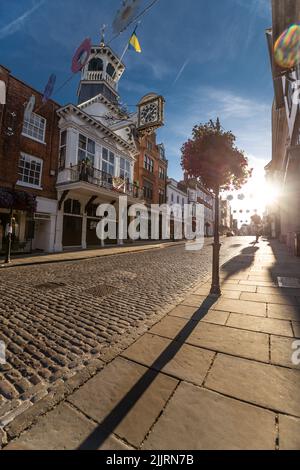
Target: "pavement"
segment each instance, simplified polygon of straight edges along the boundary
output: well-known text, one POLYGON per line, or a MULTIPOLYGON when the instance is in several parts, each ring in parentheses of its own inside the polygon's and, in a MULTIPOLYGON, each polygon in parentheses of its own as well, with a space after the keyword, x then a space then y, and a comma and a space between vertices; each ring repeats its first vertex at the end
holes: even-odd
POLYGON ((83 384, 74 381, 67 394, 58 392, 37 403, 39 414, 32 415, 33 406, 4 429, 10 441, 5 450, 54 449, 161 450, 216 450, 220 449, 247 450, 300 450, 300 288, 279 288, 278 276, 300 279, 300 260, 290 255, 284 246, 274 241, 263 240, 254 245, 249 238, 248 243, 222 267, 222 297, 217 298, 209 296, 210 280, 199 282, 178 305, 169 305, 169 311, 112 358, 103 359, 83 384))
POLYGON ((181 241, 175 242, 139 242, 121 246, 109 246, 101 248, 82 250, 74 250, 64 251, 60 253, 46 253, 22 255, 12 255, 12 259, 11 263, 5 264, 5 260, 0 258, 0 268, 5 269, 20 266, 26 266, 44 264, 60 263, 84 260, 122 254, 143 252, 151 250, 156 250, 176 246, 184 245, 187 242, 181 241))

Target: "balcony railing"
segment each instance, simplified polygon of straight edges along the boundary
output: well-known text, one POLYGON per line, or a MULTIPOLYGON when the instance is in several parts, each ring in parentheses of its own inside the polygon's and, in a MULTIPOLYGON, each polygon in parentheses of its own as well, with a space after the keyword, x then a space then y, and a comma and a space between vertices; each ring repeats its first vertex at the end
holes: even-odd
POLYGON ((103 71, 88 71, 83 73, 83 77, 81 77, 85 80, 94 81, 107 81, 111 87, 116 88, 116 83, 111 76, 103 71))
POLYGON ((76 166, 74 166, 68 169, 68 177, 65 172, 64 181, 60 180, 60 184, 72 183, 81 182, 85 182, 95 186, 133 197, 135 198, 142 199, 144 198, 144 192, 140 188, 126 180, 119 177, 113 177, 112 175, 97 169, 88 165, 83 164, 76 166))

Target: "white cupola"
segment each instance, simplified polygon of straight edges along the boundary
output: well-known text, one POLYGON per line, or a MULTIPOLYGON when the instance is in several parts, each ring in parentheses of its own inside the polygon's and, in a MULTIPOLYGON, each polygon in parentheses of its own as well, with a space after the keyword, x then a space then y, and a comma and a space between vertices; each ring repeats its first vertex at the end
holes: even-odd
POLYGON ((120 60, 118 56, 114 53, 110 47, 105 45, 103 37, 99 46, 92 46, 91 53, 89 60, 82 71, 81 79, 78 90, 78 104, 82 104, 100 94, 114 104, 117 104, 119 98, 118 91, 118 83, 125 70, 125 66, 120 60))

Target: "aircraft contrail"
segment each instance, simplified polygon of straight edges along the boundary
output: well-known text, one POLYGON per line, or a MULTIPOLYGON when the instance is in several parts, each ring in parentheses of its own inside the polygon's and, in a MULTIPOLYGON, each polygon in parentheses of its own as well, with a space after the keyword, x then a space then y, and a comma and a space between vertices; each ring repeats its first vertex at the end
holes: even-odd
POLYGON ((41 0, 30 9, 14 20, 7 25, 0 29, 0 40, 14 33, 19 30, 19 29, 27 19, 28 18, 43 4, 44 4, 46 0, 41 0))
POLYGON ((177 75, 173 83, 173 85, 175 85, 181 76, 189 62, 190 62, 190 59, 187 59, 184 63, 177 75))

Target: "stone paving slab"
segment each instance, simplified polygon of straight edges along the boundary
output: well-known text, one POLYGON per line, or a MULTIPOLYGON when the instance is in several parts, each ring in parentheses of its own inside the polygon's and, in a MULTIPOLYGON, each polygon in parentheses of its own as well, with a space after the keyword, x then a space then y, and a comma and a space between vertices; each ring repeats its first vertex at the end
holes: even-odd
POLYGON ((264 274, 256 275, 251 274, 250 276, 249 274, 248 280, 252 281, 267 282, 274 282, 272 275, 268 274, 264 274))
MULTIPOLYGON (((114 428, 114 433, 136 447, 140 446, 151 427, 160 414, 166 403, 178 384, 178 381, 162 374, 158 374, 153 371, 149 371, 144 367, 129 361, 122 358, 117 358, 100 373, 92 379, 71 396, 68 400, 86 415, 101 424, 112 412, 117 405, 127 398, 127 403, 130 402, 128 394, 136 386, 137 397, 141 392, 141 395, 131 408, 126 409, 126 403, 120 411, 120 415, 124 414, 123 418, 119 424, 114 428), (143 388, 143 378, 145 382, 145 391, 143 388)), ((109 419, 103 425, 103 430, 108 429, 110 424, 109 419)))
POLYGON ((155 335, 146 334, 139 340, 122 354, 122 356, 129 359, 170 375, 176 378, 199 385, 203 385, 202 384, 215 356, 214 352, 209 351, 178 342, 169 340, 155 335))
POLYGON ((189 344, 232 355, 239 356, 265 362, 268 362, 269 358, 269 339, 267 334, 260 333, 231 328, 232 327, 203 323, 196 327, 187 340, 189 344))
POLYGON ((245 315, 231 313, 226 325, 237 328, 271 334, 282 336, 292 337, 294 336, 291 325, 290 321, 279 320, 277 319, 263 318, 245 315))
POLYGON ((300 338, 300 322, 292 322, 294 334, 296 338, 300 338))
POLYGON ((239 283, 239 285, 243 286, 247 286, 264 287, 276 287, 276 285, 274 282, 268 281, 259 281, 253 280, 255 281, 247 280, 241 280, 239 283))
POLYGON ((203 317, 203 313, 194 307, 189 307, 184 305, 180 305, 170 312, 168 316, 183 318, 189 320, 193 317, 194 320, 200 320, 204 322, 218 324, 225 325, 227 321, 229 316, 229 312, 215 311, 211 310, 204 315, 203 317))
MULTIPOLYGON (((76 450, 82 443, 95 430, 96 424, 89 420, 83 415, 66 403, 63 403, 46 415, 42 417, 34 427, 25 433, 15 442, 11 442, 4 450, 76 450)), ((95 447, 99 450, 130 450, 130 447, 119 440, 115 436, 110 435, 101 446, 95 447)))
POLYGON ((268 307, 268 317, 270 318, 274 318, 286 320, 299 321, 300 319, 300 306, 284 306, 276 304, 269 304, 268 307))
POLYGON ((243 300, 256 302, 260 302, 277 304, 282 305, 295 306, 299 305, 299 301, 296 297, 290 296, 272 294, 250 293, 242 293, 240 299, 243 300))
POLYGON ((206 301, 207 297, 208 296, 190 295, 184 300, 183 305, 195 307, 199 307, 206 301))
POLYGON ((266 317, 266 303, 257 303, 239 300, 221 299, 216 305, 212 307, 215 310, 227 311, 233 313, 239 313, 247 315, 266 317))
POLYGON ((276 434, 275 429, 275 414, 265 410, 246 404, 231 399, 186 383, 181 383, 175 393, 157 424, 153 428, 143 447, 144 450, 154 450, 158 449, 167 450, 274 450, 276 434))
POLYGON ((300 417, 300 399, 299 395, 300 383, 300 371, 288 369, 272 365, 264 364, 235 357, 231 357, 220 354, 215 360, 212 368, 205 383, 205 387, 235 398, 276 411, 300 417))
POLYGON ((222 299, 226 299, 239 300, 241 295, 241 292, 237 291, 225 290, 222 293, 222 299))
POLYGON ((273 294, 277 295, 279 294, 285 296, 285 295, 289 296, 289 295, 297 297, 300 297, 300 289, 293 289, 274 287, 258 287, 257 289, 257 293, 266 294, 273 294))
POLYGON ((293 353, 295 352, 292 346, 295 341, 295 338, 286 338, 274 336, 271 336, 271 362, 276 365, 278 365, 289 368, 300 369, 300 365, 293 364, 292 357, 293 353))
MULTIPOLYGON (((222 287, 222 291, 226 291, 228 290, 232 291, 236 291, 240 293, 246 292, 255 293, 256 291, 256 286, 249 286, 247 285, 243 286, 239 284, 231 284, 225 283, 227 284, 222 284, 221 289, 222 287)), ((222 296, 223 294, 225 292, 222 292, 222 296)))
POLYGON ((186 320, 170 317, 166 317, 149 332, 171 339, 175 339, 188 326, 191 332, 188 338, 186 338, 186 343, 195 346, 216 351, 257 360, 259 361, 268 362, 269 358, 269 337, 265 334, 231 328, 230 327, 211 324, 199 322, 188 323, 186 320))
POLYGON ((283 415, 279 415, 279 450, 300 450, 300 419, 295 418, 283 415))

